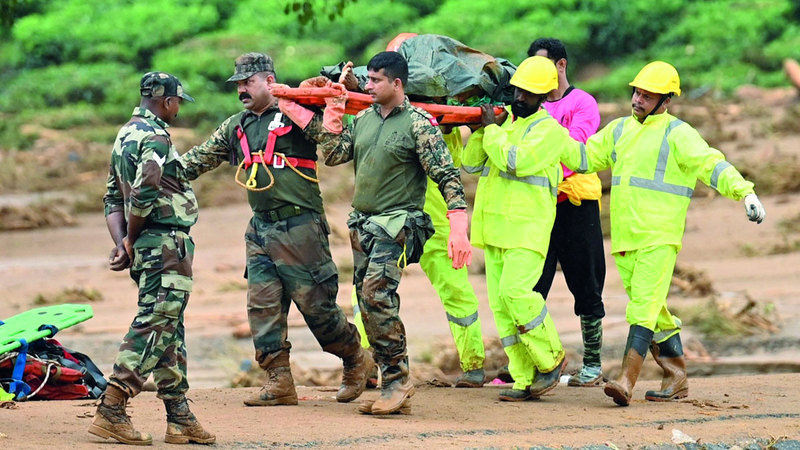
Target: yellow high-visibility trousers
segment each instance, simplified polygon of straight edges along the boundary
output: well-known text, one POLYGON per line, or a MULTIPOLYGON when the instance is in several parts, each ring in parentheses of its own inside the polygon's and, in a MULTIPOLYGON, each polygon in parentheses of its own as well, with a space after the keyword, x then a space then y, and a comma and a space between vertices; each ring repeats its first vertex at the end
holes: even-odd
POLYGON ((448 256, 447 248, 450 230, 449 222, 446 216, 447 206, 437 186, 432 180, 428 179, 424 211, 430 215, 436 232, 425 244, 420 262, 421 267, 431 282, 443 305, 449 325, 459 356, 461 368, 464 372, 483 368, 485 356, 480 320, 478 316, 478 300, 469 281, 467 267, 456 270, 452 268, 452 261, 448 256))
POLYGON ((626 309, 626 320, 631 325, 639 325, 655 332, 653 341, 660 344, 681 331, 681 321, 668 310, 666 301, 677 257, 678 249, 673 245, 658 245, 632 251, 628 251, 614 254, 616 264, 622 281, 629 299, 626 309))
POLYGON ((486 245, 484 251, 488 297, 499 336, 509 360, 509 372, 514 380, 514 389, 522 390, 530 386, 536 372, 551 372, 561 361, 565 354, 554 323, 546 308, 544 297, 532 290, 541 274, 545 256, 533 250, 521 248, 505 249, 486 245))

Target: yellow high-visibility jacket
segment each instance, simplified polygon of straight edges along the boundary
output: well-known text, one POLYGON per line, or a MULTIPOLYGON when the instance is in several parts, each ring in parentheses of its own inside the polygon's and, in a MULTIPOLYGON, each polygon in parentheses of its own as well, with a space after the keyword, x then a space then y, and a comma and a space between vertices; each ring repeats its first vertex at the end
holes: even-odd
POLYGON ((724 196, 738 201, 754 191, 752 182, 746 181, 718 150, 710 147, 693 127, 666 112, 649 116, 642 124, 633 116, 615 119, 587 141, 585 147, 577 142, 572 144, 573 151, 564 153, 564 165, 580 173, 595 172, 612 167, 612 182, 610 202, 612 253, 635 250, 655 245, 675 245, 680 250, 688 206, 698 179, 724 196))
POLYGON ((560 164, 561 152, 566 149, 575 150, 568 143, 578 143, 569 137, 568 131, 549 115, 546 110, 542 109, 529 117, 512 120, 511 113, 502 126, 490 125, 480 129, 471 136, 462 157, 462 167, 468 172, 481 174, 477 189, 472 219, 471 242, 477 247, 492 246, 502 248, 526 248, 546 255, 556 212, 557 186, 563 178, 563 172, 560 164))

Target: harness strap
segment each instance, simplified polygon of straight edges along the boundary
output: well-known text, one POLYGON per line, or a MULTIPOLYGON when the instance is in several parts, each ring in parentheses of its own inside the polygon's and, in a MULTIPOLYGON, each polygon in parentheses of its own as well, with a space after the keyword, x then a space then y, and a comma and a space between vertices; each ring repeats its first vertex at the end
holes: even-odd
POLYGON ((20 400, 26 397, 31 391, 30 386, 22 380, 27 359, 28 344, 25 338, 19 340, 20 344, 13 371, 12 372, 12 380, 9 386, 9 394, 16 394, 16 399, 20 400))
POLYGON ((241 126, 237 125, 235 128, 244 157, 244 166, 246 169, 255 164, 271 165, 276 168, 283 168, 287 162, 294 167, 312 169, 316 169, 316 162, 310 159, 290 157, 276 157, 274 149, 277 137, 288 134, 292 130, 292 125, 273 129, 269 131, 266 147, 264 152, 258 152, 254 154, 251 152, 247 138, 241 126))
POLYGON ((235 127, 235 128, 243 153, 244 157, 244 161, 245 167, 249 167, 252 163, 249 145, 245 134, 240 124, 235 127))
POLYGON ((263 157, 267 164, 272 163, 274 156, 274 150, 275 144, 277 137, 282 136, 290 132, 292 128, 292 125, 288 125, 283 127, 277 128, 270 130, 268 135, 266 147, 263 157))

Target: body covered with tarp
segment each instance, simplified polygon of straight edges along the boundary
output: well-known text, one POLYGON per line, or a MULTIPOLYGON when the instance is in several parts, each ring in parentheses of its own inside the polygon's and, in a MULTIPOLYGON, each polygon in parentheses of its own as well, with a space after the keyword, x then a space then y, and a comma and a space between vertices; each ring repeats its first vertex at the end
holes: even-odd
MULTIPOLYGON (((517 68, 505 59, 497 58, 469 47, 454 39, 442 35, 427 34, 410 37, 401 43, 397 51, 406 58, 409 68, 409 77, 405 92, 411 97, 424 97, 440 101, 444 99, 451 104, 457 104, 474 106, 481 103, 505 103, 510 104, 513 100, 514 88, 508 83, 517 68)), ((320 73, 336 82, 344 63, 334 66, 326 66, 320 73)), ((362 89, 366 84, 366 66, 354 67, 354 72, 362 89)))

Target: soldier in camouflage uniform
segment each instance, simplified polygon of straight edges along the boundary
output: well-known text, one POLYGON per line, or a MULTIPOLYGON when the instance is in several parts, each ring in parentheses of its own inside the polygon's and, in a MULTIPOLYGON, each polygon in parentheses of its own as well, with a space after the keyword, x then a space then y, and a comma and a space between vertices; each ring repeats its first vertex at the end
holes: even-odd
MULTIPOLYGON (((375 102, 373 106, 360 112, 346 129, 342 130, 340 113, 337 130, 331 120, 324 120, 323 135, 319 137, 326 165, 337 165, 353 160, 355 172, 354 210, 348 221, 354 257, 354 283, 367 336, 381 370, 381 396, 376 402, 360 405, 359 412, 380 415, 408 411, 408 399, 414 394, 414 387, 410 380, 404 326, 399 316, 400 301, 397 291, 403 268, 409 263, 418 262, 426 240, 435 232, 430 218, 423 210, 428 176, 437 184, 448 206, 451 232, 448 248, 454 267, 459 268, 470 262, 471 250, 467 237, 466 203, 459 172, 455 167, 436 120, 425 111, 411 105, 404 93, 408 72, 407 62, 397 52, 381 52, 368 63, 369 81, 366 87, 375 102)), ((342 100, 346 92, 340 84, 334 84, 343 91, 340 100, 329 102, 324 115, 329 117, 342 100)))
POLYGON ((187 390, 185 334, 183 322, 184 313, 192 287, 192 265, 194 244, 189 234, 190 227, 196 222, 198 213, 196 200, 180 159, 166 129, 177 115, 183 100, 193 101, 176 77, 162 72, 148 72, 140 82, 141 104, 134 110, 131 120, 120 129, 113 147, 106 194, 104 198, 106 221, 115 246, 110 255, 110 269, 117 271, 130 267, 130 276, 139 285, 138 312, 121 344, 106 390, 88 432, 104 438, 113 438, 125 444, 150 445, 153 439, 149 434, 136 431, 125 412, 126 401, 140 392, 148 376, 152 371, 158 390, 157 396, 163 400, 167 411, 166 442, 182 444, 192 442, 206 444, 215 443, 215 436, 205 431, 189 409, 185 395, 187 390))
POLYGON ((287 315, 293 300, 322 349, 343 359, 343 380, 336 397, 339 402, 349 402, 360 396, 365 387, 367 371, 371 364, 368 353, 362 349, 357 329, 349 322, 336 302, 339 275, 330 253, 328 238, 330 229, 324 214, 321 195, 316 178, 316 144, 305 131, 322 127, 321 116, 310 111, 293 123, 283 115, 270 91, 275 75, 272 58, 262 53, 246 53, 235 60, 235 73, 227 81, 237 83, 239 96, 245 109, 225 120, 205 143, 192 149, 183 156, 189 178, 193 179, 227 161, 234 165, 246 160, 261 161, 245 168, 247 175, 256 182, 247 193, 253 215, 245 232, 248 291, 247 309, 257 363, 267 372, 268 380, 260 392, 243 403, 249 406, 297 405, 298 401, 290 369, 287 315), (249 152, 265 151, 259 157, 249 152))

